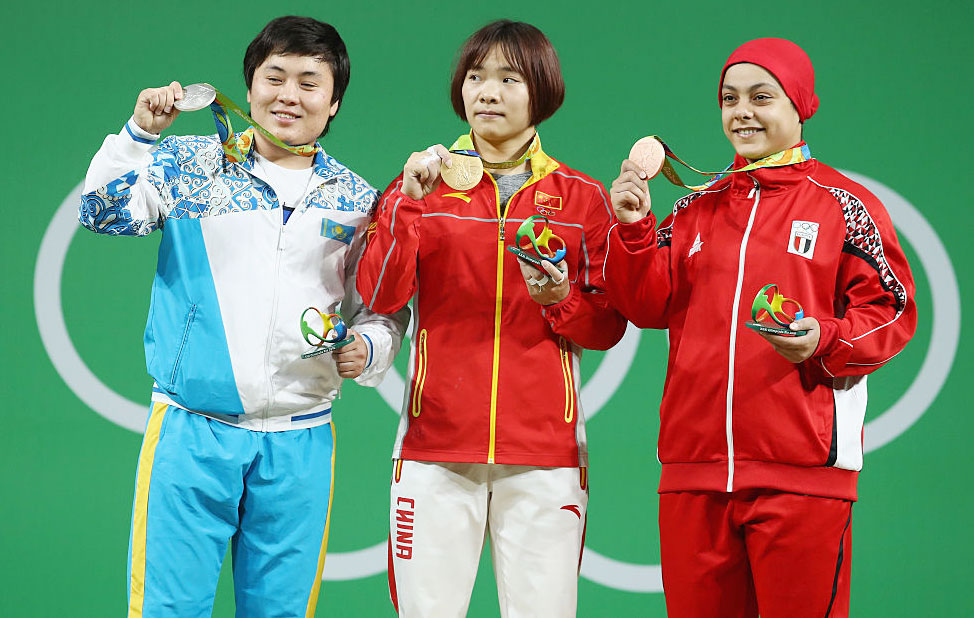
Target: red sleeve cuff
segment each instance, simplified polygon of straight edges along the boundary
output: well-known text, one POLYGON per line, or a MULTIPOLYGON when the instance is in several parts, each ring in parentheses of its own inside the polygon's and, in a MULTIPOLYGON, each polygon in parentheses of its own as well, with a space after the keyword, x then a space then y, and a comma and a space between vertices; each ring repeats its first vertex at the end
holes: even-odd
POLYGON ((838 334, 839 332, 838 319, 834 318, 818 318, 820 329, 820 337, 817 347, 812 356, 815 358, 825 356, 832 352, 835 346, 838 342, 838 334))
POLYGON ((570 290, 567 297, 556 303, 541 307, 542 315, 549 323, 554 330, 557 325, 564 323, 568 316, 574 313, 581 299, 581 293, 577 286, 570 286, 570 290))
POLYGON ((630 223, 619 223, 616 227, 618 231, 620 239, 628 249, 637 250, 645 246, 650 243, 655 243, 655 227, 656 223, 655 218, 651 214, 636 222, 630 223))

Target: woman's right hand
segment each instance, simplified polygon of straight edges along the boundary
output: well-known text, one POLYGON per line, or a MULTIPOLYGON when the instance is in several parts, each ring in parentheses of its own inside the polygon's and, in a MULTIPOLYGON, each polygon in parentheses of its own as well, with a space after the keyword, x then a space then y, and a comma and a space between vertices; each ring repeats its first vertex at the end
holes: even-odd
POLYGON ((423 151, 412 153, 404 166, 403 175, 402 193, 414 200, 420 200, 434 191, 438 187, 440 180, 440 170, 441 162, 450 168, 452 164, 452 159, 448 150, 442 144, 436 144, 423 151))
POLYGON ((641 220, 649 213, 651 202, 646 172, 630 159, 626 159, 622 162, 620 176, 611 184, 610 197, 617 218, 624 223, 631 223, 641 220))
POLYGON ((183 90, 179 82, 173 81, 169 86, 145 89, 139 94, 133 114, 135 122, 140 128, 149 133, 160 134, 170 126, 180 111, 174 107, 174 102, 183 98, 183 90))

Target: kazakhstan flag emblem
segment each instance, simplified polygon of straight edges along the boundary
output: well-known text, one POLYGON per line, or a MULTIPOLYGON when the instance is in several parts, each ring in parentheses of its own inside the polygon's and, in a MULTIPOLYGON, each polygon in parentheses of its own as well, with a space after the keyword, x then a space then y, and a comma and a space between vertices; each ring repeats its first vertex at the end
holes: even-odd
POLYGON ((330 220, 324 217, 322 221, 321 235, 326 238, 330 238, 347 244, 351 243, 355 229, 355 227, 350 225, 343 225, 330 220))

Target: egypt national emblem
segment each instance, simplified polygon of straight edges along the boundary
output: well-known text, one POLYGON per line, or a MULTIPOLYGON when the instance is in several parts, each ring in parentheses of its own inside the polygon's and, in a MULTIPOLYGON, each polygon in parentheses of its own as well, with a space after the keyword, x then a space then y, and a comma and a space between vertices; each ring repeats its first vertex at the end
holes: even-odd
POLYGON ((792 221, 791 233, 789 238, 787 252, 809 259, 813 258, 819 227, 819 223, 806 221, 792 221))

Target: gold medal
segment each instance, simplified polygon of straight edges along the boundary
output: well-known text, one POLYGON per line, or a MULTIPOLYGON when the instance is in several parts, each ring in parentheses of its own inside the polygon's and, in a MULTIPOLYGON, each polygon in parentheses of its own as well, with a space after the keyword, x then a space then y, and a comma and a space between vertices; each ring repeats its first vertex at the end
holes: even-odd
POLYGON ((661 171, 666 156, 665 149, 660 141, 654 137, 650 136, 638 140, 632 147, 628 158, 638 165, 647 175, 647 180, 655 177, 661 171))
POLYGON ((484 172, 483 162, 479 156, 462 154, 451 150, 452 167, 447 167, 445 163, 441 163, 440 174, 443 181, 454 190, 461 191, 469 190, 479 184, 484 172))

